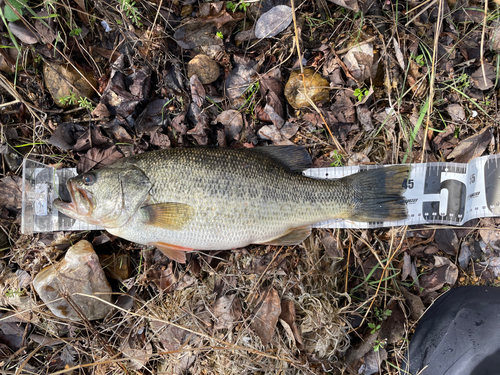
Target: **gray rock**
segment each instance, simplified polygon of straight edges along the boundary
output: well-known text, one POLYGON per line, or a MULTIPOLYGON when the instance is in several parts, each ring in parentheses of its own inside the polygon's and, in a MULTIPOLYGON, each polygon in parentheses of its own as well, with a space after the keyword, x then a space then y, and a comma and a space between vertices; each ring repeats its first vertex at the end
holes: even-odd
POLYGON ((88 241, 82 240, 68 250, 63 260, 42 270, 35 278, 33 282, 35 290, 55 316, 76 321, 81 320, 80 316, 62 296, 66 296, 76 304, 88 320, 103 319, 113 307, 97 300, 92 295, 111 303, 111 294, 112 290, 99 263, 98 257, 94 251, 92 246, 88 241))

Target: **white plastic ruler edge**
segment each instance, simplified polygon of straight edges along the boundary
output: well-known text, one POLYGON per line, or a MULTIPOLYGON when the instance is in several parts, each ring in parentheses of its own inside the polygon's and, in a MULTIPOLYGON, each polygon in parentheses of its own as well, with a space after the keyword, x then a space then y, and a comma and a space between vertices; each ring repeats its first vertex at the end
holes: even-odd
MULTIPOLYGON (((500 155, 491 155, 477 158, 468 163, 441 162, 421 163, 411 164, 411 171, 409 177, 403 183, 407 189, 403 194, 408 208, 408 219, 394 222, 381 222, 371 223, 342 220, 335 220, 319 223, 313 226, 319 228, 372 228, 424 224, 442 224, 459 226, 470 220, 476 218, 500 216, 500 155)), ((363 165, 359 166, 327 168, 314 168, 303 171, 304 175, 312 178, 333 179, 339 178, 368 169, 389 167, 389 165, 363 165)))

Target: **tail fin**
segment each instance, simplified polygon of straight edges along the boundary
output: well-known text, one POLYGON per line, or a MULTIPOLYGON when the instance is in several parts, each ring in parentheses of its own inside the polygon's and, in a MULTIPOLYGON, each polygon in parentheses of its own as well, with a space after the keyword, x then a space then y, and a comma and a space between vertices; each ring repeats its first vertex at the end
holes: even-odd
POLYGON ((408 177, 410 168, 408 165, 400 165, 364 171, 348 177, 352 179, 352 188, 355 193, 355 203, 351 214, 350 219, 356 221, 370 222, 377 221, 395 221, 402 220, 407 218, 407 209, 406 204, 402 195, 405 190, 404 181, 408 177))

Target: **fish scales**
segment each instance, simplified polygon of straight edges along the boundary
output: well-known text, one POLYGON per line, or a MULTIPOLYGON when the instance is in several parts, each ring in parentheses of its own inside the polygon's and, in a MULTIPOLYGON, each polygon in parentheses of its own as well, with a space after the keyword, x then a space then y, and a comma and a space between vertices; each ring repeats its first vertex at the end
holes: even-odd
MULTIPOLYGON (((168 149, 141 154, 120 160, 112 165, 94 172, 92 186, 81 184, 74 188, 76 201, 80 201, 88 194, 91 206, 97 206, 99 199, 120 202, 121 197, 124 207, 137 207, 134 212, 118 211, 120 225, 104 225, 111 234, 142 244, 159 244, 180 249, 221 250, 242 247, 252 243, 279 243, 283 244, 301 242, 309 233, 311 224, 327 220, 340 218, 364 221, 378 221, 382 219, 403 219, 406 215, 405 207, 401 202, 402 182, 408 172, 408 166, 392 167, 366 172, 337 180, 324 180, 308 178, 292 170, 277 157, 278 153, 268 154, 251 149, 195 148, 168 149), (124 176, 118 185, 114 181, 132 169, 139 183, 133 183, 124 176), (122 191, 123 197, 116 196, 117 189, 122 191), (165 204, 169 205, 167 211, 163 210, 165 204), (114 197, 107 191, 113 191, 114 197)), ((291 150, 283 148, 284 156, 291 150)), ((75 177, 75 184, 83 178, 75 177)), ((97 208, 91 212, 97 214, 97 208)))

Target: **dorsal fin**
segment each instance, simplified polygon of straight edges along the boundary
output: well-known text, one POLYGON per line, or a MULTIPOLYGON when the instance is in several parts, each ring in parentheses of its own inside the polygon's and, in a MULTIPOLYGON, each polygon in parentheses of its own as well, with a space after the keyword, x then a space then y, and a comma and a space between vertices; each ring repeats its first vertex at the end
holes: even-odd
POLYGON ((286 167, 295 172, 301 172, 311 167, 312 162, 311 158, 307 150, 303 146, 289 145, 285 145, 283 146, 276 146, 258 147, 247 149, 248 151, 264 155, 282 164, 286 167))

